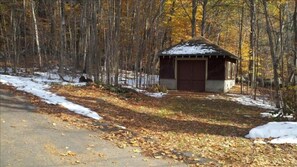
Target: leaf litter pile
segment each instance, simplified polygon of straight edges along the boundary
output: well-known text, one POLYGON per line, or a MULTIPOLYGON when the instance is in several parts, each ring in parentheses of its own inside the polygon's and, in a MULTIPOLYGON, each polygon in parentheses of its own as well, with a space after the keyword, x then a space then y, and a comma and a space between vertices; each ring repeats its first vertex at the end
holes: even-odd
POLYGON ((81 127, 104 131, 102 138, 115 142, 119 148, 123 148, 127 146, 135 146, 135 152, 140 152, 139 146, 143 154, 157 158, 171 158, 179 161, 183 161, 194 166, 223 166, 227 165, 236 166, 293 166, 297 164, 297 145, 290 144, 274 145, 269 143, 265 144, 260 139, 252 140, 244 138, 251 128, 264 124, 272 120, 260 118, 260 113, 266 110, 254 107, 250 107, 241 105, 226 99, 207 99, 208 93, 171 93, 163 98, 159 99, 148 97, 130 90, 116 91, 93 85, 84 87, 66 86, 59 86, 57 85, 52 87, 52 91, 64 96, 71 101, 89 108, 97 112, 104 120, 97 121, 74 114, 61 107, 46 104, 34 96, 30 96, 33 103, 38 106, 40 112, 49 113, 62 120, 81 127))

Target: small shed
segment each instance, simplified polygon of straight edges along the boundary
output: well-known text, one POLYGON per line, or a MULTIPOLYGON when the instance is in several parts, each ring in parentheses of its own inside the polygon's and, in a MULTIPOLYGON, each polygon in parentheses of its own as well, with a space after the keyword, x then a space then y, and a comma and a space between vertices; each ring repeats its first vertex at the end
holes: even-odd
POLYGON ((163 85, 172 90, 182 90, 186 91, 207 92, 228 92, 231 87, 235 85, 236 64, 238 59, 235 55, 212 43, 208 40, 204 38, 200 37, 195 39, 179 43, 169 48, 159 52, 160 68, 160 85, 163 85))

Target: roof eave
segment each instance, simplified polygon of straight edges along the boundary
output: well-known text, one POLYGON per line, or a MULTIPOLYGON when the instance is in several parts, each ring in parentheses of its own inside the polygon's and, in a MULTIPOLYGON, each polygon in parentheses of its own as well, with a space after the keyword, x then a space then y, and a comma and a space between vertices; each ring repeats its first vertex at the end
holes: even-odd
POLYGON ((237 56, 233 55, 217 54, 158 54, 159 57, 181 57, 185 56, 190 57, 210 57, 212 56, 217 57, 215 56, 223 57, 227 57, 238 60, 239 58, 237 56))

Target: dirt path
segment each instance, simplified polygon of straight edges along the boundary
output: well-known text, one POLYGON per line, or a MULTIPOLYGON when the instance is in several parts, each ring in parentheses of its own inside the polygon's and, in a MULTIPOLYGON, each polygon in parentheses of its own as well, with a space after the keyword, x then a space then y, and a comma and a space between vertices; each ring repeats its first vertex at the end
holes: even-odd
POLYGON ((142 156, 135 148, 130 148, 120 149, 112 143, 99 138, 101 132, 94 132, 84 129, 79 129, 76 127, 65 122, 54 119, 47 115, 45 115, 34 112, 35 108, 27 102, 25 97, 17 96, 12 95, 9 91, 0 89, 0 116, 1 120, 0 124, 1 136, 0 140, 1 142, 0 167, 13 166, 13 167, 22 166, 80 166, 153 166, 186 166, 185 164, 177 163, 167 160, 154 159, 142 156))

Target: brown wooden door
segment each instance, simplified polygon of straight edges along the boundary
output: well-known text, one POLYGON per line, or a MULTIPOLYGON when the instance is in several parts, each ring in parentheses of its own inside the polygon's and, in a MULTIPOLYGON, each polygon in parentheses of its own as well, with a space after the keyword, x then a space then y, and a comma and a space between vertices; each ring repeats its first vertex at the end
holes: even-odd
POLYGON ((203 92, 205 91, 205 79, 206 61, 204 60, 181 60, 183 61, 178 61, 177 66, 177 84, 178 90, 194 91, 203 92))

